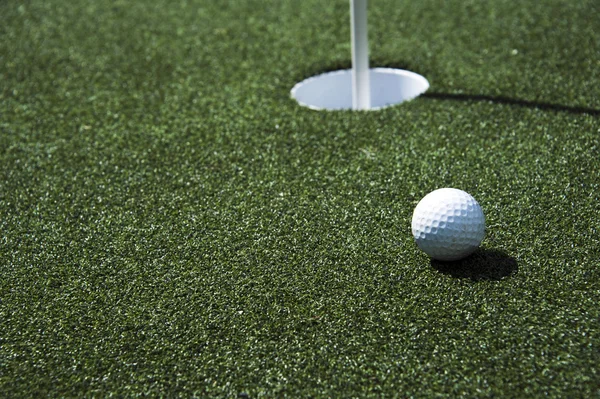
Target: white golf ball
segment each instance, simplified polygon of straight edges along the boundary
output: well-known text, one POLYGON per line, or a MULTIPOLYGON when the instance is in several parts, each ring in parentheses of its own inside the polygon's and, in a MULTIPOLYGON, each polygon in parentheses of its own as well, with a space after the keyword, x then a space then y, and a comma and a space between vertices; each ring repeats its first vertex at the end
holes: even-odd
POLYGON ((412 220, 412 232, 419 248, 432 258, 443 261, 459 260, 473 253, 479 246, 484 237, 485 231, 485 217, 479 204, 471 195, 461 190, 452 188, 441 188, 426 195, 417 205, 414 210, 412 220))

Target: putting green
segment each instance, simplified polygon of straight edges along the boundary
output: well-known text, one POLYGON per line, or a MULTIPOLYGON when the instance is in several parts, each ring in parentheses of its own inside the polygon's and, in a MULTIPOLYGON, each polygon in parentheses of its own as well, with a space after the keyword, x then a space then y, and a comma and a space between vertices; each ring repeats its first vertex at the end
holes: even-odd
POLYGON ((294 84, 317 74, 350 67, 348 1, 86 1, 32 0, 0 3, 0 397, 129 397, 133 396, 260 397, 592 397, 600 395, 600 205, 600 38, 599 3, 554 1, 372 1, 369 6, 371 65, 411 70, 425 76, 432 85, 426 94, 412 101, 376 112, 320 112, 300 107, 289 95, 294 84), (433 262, 416 247, 409 228, 413 208, 424 195, 439 187, 457 187, 475 196, 487 217, 487 232, 479 253, 454 264, 433 262))

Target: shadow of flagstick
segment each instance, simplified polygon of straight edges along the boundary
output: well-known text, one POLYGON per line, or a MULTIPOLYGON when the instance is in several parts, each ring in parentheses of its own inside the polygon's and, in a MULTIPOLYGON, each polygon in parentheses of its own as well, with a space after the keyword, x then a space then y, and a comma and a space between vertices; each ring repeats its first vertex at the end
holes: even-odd
POLYGON ((487 102, 519 106, 529 108, 535 108, 545 110, 560 112, 565 112, 573 114, 586 114, 594 116, 600 115, 600 109, 596 109, 583 107, 577 107, 550 103, 536 102, 525 100, 515 99, 502 96, 479 95, 465 94, 459 94, 441 93, 429 92, 421 95, 420 97, 438 100, 447 100, 471 102, 487 102))

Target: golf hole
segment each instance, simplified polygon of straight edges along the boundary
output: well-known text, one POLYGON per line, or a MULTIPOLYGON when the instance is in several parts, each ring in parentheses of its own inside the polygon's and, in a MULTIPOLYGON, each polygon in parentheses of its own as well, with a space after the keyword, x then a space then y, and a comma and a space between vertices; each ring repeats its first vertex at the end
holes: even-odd
MULTIPOLYGON (((301 105, 316 110, 353 110, 352 87, 352 69, 348 69, 326 73, 309 78, 295 85, 291 91, 291 96, 301 105)), ((370 88, 371 97, 369 110, 377 110, 410 100, 424 93, 429 87, 429 82, 421 75, 406 70, 387 68, 374 68, 369 70, 370 88)))

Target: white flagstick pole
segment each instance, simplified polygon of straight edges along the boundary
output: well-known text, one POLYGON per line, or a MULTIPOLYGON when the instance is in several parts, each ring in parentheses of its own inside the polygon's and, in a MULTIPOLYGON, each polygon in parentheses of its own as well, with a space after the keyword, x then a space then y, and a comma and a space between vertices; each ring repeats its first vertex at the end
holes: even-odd
POLYGON ((351 16, 351 31, 352 53, 352 97, 354 110, 365 110, 370 109, 371 105, 370 92, 369 69, 368 39, 367 20, 367 0, 350 0, 351 16))

